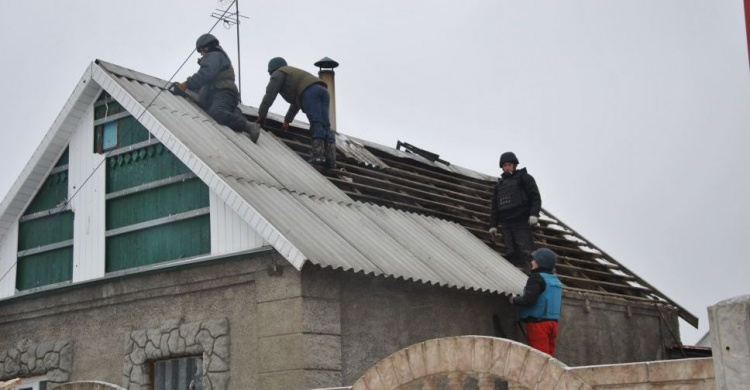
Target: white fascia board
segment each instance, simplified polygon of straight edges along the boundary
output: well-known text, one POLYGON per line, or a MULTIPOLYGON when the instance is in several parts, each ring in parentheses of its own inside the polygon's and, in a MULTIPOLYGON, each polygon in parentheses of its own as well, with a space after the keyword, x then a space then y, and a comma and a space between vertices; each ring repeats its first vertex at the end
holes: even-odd
POLYGON ((92 64, 91 78, 124 107, 129 107, 135 104, 140 115, 133 115, 139 123, 143 126, 189 168, 221 199, 239 215, 297 269, 301 270, 306 260, 304 254, 223 179, 207 165, 178 139, 138 101, 132 96, 105 70, 96 64, 92 64), (275 237, 272 242, 270 237, 275 237))
POLYGON ((20 216, 39 189, 59 158, 62 154, 87 107, 92 104, 101 88, 95 83, 91 82, 92 67, 96 65, 92 62, 86 70, 54 122, 41 142, 5 197, 0 204, 0 240, 4 237, 12 225, 20 216))

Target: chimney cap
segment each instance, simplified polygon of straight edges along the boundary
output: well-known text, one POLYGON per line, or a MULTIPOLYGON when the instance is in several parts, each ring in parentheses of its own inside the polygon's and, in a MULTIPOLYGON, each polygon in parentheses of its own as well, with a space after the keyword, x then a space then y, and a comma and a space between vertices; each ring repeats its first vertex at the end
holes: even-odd
POLYGON ((333 60, 328 57, 325 57, 313 64, 316 66, 322 69, 322 68, 333 69, 339 66, 339 63, 334 60, 333 60))

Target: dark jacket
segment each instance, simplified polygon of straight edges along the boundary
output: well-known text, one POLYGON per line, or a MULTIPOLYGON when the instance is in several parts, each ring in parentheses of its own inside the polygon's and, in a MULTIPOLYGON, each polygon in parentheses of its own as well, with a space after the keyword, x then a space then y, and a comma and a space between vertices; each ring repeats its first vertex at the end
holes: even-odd
POLYGON ((208 107, 210 95, 212 90, 225 89, 238 93, 238 89, 234 81, 235 76, 231 61, 224 51, 219 46, 203 55, 198 61, 200 68, 195 74, 187 78, 186 82, 189 90, 200 90, 199 95, 199 101, 204 108, 208 107))
POLYGON ((305 89, 310 86, 316 84, 327 86, 321 79, 303 70, 289 66, 282 66, 271 74, 270 80, 267 86, 265 95, 258 110, 260 118, 265 119, 272 104, 279 93, 290 105, 289 109, 285 117, 285 122, 292 122, 300 109, 304 109, 301 103, 301 96, 305 89))
POLYGON ((541 210, 541 196, 536 183, 533 177, 527 173, 526 168, 522 168, 515 171, 512 175, 504 172, 495 185, 493 192, 490 224, 491 228, 504 223, 525 223, 531 215, 538 216, 541 210))

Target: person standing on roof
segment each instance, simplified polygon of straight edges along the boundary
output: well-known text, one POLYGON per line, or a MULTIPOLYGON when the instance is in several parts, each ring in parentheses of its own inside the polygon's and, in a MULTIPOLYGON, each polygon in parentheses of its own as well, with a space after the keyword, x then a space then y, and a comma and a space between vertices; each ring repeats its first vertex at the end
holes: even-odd
POLYGON ((213 119, 237 132, 245 132, 249 134, 252 141, 256 144, 260 133, 258 127, 250 124, 242 114, 238 106, 239 102, 239 95, 238 88, 235 82, 235 73, 230 59, 221 47, 217 38, 210 34, 203 34, 196 40, 196 50, 202 55, 198 62, 201 68, 184 82, 178 84, 178 88, 183 91, 190 90, 199 90, 199 104, 213 119))
POLYGON ((515 306, 519 306, 519 319, 526 323, 528 345, 554 357, 559 326, 558 322, 561 314, 562 284, 554 273, 557 255, 551 250, 544 247, 532 253, 533 258, 531 264, 532 270, 524 289, 523 296, 510 296, 510 303, 515 306))
POLYGON ((309 121, 312 134, 312 156, 309 161, 312 165, 323 165, 327 169, 334 169, 336 162, 336 153, 335 134, 331 129, 329 113, 330 96, 327 88, 327 84, 319 78, 301 69, 287 65, 286 59, 279 57, 275 57, 268 62, 268 71, 270 78, 265 95, 259 107, 257 122, 263 124, 267 118, 268 112, 276 97, 279 93, 290 105, 282 125, 282 131, 286 131, 300 109, 305 113, 309 121))
POLYGON ((503 172, 494 187, 491 212, 489 234, 494 242, 498 233, 497 225, 501 224, 506 251, 506 258, 517 267, 527 271, 531 260, 531 255, 534 245, 532 227, 538 223, 538 219, 541 209, 541 196, 534 178, 526 172, 526 168, 517 169, 519 162, 513 151, 501 154, 499 165, 503 172))

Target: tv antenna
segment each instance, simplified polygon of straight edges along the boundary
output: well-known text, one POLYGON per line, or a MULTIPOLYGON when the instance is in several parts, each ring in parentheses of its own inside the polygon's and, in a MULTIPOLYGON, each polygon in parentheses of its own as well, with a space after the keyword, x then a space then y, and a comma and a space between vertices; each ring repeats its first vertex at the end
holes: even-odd
POLYGON ((249 18, 239 13, 239 0, 234 0, 235 10, 234 12, 229 12, 226 10, 232 6, 229 0, 218 0, 218 7, 211 15, 212 18, 216 18, 223 22, 224 27, 228 29, 235 25, 237 26, 237 60, 238 82, 238 88, 241 102, 241 87, 242 89, 241 78, 240 39, 240 29, 239 31, 240 18, 249 19, 249 18))

